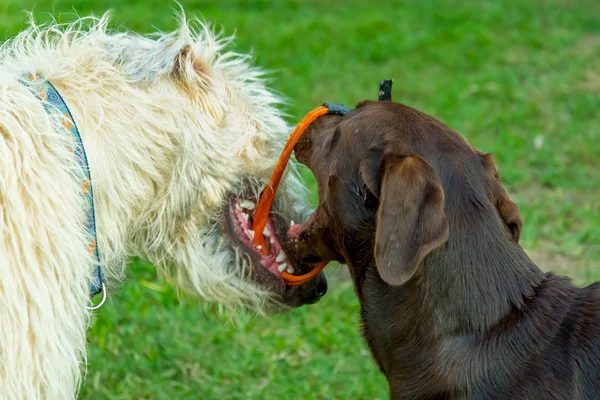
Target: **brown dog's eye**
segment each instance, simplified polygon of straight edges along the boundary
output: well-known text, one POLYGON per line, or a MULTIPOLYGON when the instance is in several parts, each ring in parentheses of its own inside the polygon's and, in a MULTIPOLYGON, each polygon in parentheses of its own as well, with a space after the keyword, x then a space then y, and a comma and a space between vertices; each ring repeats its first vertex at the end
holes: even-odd
POLYGON ((364 206, 368 209, 373 209, 377 208, 378 204, 378 200, 364 184, 360 192, 361 199, 363 202, 364 206))

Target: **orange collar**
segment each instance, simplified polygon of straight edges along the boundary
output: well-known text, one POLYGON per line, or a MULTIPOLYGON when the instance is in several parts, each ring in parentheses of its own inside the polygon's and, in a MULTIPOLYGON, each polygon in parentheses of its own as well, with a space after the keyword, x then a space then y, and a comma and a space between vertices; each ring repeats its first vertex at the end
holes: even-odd
MULTIPOLYGON (((270 179, 269 183, 263 192, 258 202, 254 218, 253 226, 254 236, 254 243, 262 248, 263 253, 267 252, 264 240, 263 232, 268 220, 276 192, 290 157, 297 142, 308 127, 319 117, 323 115, 345 115, 350 109, 344 105, 325 103, 324 105, 313 110, 306 115, 296 127, 290 136, 276 165, 274 172, 270 179)), ((280 274, 287 285, 294 286, 302 284, 309 281, 316 276, 327 266, 328 262, 322 262, 309 272, 299 276, 290 274, 284 271, 280 274)))

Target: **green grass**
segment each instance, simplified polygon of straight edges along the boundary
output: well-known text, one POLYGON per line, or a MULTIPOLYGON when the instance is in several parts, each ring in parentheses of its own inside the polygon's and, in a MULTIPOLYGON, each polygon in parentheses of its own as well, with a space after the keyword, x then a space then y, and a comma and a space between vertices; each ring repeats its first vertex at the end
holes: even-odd
MULTIPOLYGON (((374 6, 372 1, 242 1, 224 0, 220 1, 183 1, 186 9, 224 26, 227 32, 238 31, 237 49, 242 52, 254 50, 258 64, 273 71, 273 86, 290 99, 290 123, 324 101, 344 102, 350 106, 365 98, 376 99, 379 79, 395 77, 394 99, 428 112, 464 134, 477 148, 496 153, 503 181, 521 208, 525 222, 522 243, 545 270, 554 269, 572 276, 581 284, 600 279, 600 51, 600 3, 591 1, 496 1, 388 1, 374 6), (534 146, 537 138, 544 141, 540 149, 534 146)), ((175 293, 158 282, 151 266, 136 260, 120 293, 113 293, 89 332, 89 372, 80 397, 89 399, 383 399, 387 396, 385 380, 378 374, 358 333, 358 307, 349 282, 336 278, 340 271, 333 269, 329 294, 317 305, 264 320, 244 315, 234 324, 191 299, 179 299, 175 293)), ((48 0, 37 5, 35 17, 46 20, 50 11, 62 21, 72 20, 74 10, 81 15, 115 9, 114 27, 122 25, 140 32, 175 28, 171 4, 162 1, 48 0)), ((8 37, 22 29, 27 18, 21 10, 31 10, 36 4, 31 0, 3 0, 0 6, 0 37, 8 37)))

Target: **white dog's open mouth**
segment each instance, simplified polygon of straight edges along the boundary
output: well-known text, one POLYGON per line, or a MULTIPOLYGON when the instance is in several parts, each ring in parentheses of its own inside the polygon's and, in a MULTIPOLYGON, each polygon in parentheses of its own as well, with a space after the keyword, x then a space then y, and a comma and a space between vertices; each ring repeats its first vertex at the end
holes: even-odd
POLYGON ((239 195, 231 197, 225 206, 223 224, 224 229, 231 241, 233 247, 251 260, 251 264, 249 272, 252 280, 264 288, 277 295, 283 304, 294 307, 315 302, 324 295, 327 289, 326 278, 322 273, 310 281, 298 286, 287 286, 280 274, 284 270, 292 274, 303 274, 313 269, 316 264, 303 262, 299 260, 291 261, 287 256, 284 249, 291 222, 287 220, 278 212, 277 201, 275 203, 267 224, 263 232, 265 240, 266 252, 254 243, 253 239, 254 233, 252 229, 257 201, 256 197, 249 195, 239 195))
POLYGON ((253 243, 254 235, 252 227, 256 203, 255 199, 237 197, 230 202, 229 213, 231 227, 238 241, 244 248, 243 250, 252 254, 252 258, 273 275, 281 280, 281 272, 285 270, 289 273, 294 273, 294 268, 283 249, 277 234, 276 222, 270 217, 263 232, 265 238, 265 244, 267 252, 264 253, 262 247, 253 243))

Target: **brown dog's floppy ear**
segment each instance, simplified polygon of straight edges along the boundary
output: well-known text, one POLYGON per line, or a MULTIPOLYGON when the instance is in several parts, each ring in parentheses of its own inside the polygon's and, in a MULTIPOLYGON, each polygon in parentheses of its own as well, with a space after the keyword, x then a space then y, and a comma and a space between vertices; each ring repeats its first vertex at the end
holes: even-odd
POLYGON ((493 153, 481 154, 486 177, 486 191, 488 198, 497 210, 509 231, 514 241, 518 243, 522 229, 523 221, 517 205, 511 200, 506 191, 502 186, 500 182, 497 167, 494 160, 493 153))
POLYGON ((439 177, 433 167, 418 155, 393 155, 384 157, 382 165, 382 179, 375 242, 375 259, 380 276, 388 285, 400 286, 410 279, 426 255, 447 241, 449 234, 448 220, 444 212, 444 194, 439 177))

